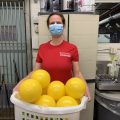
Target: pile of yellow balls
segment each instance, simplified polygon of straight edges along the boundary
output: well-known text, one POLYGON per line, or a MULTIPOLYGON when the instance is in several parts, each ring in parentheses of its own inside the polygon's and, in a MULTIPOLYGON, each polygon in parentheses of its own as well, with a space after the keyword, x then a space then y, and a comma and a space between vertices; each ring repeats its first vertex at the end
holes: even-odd
POLYGON ((65 84, 58 80, 51 81, 50 74, 46 71, 42 69, 38 69, 40 70, 34 70, 36 71, 32 72, 30 79, 27 79, 22 82, 21 83, 19 87, 18 94, 19 97, 16 97, 19 99, 26 102, 41 106, 48 107, 62 107, 75 106, 80 104, 81 99, 85 94, 86 89, 86 85, 84 81, 79 78, 75 77, 72 78, 67 81, 66 84, 65 84))

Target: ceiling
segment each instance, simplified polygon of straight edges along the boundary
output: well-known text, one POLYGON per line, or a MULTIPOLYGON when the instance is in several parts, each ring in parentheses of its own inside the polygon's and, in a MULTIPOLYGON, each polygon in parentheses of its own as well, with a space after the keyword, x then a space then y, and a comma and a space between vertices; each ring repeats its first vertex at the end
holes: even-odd
POLYGON ((99 22, 100 20, 99 25, 99 32, 102 33, 108 33, 112 32, 110 33, 120 32, 120 3, 96 3, 95 8, 95 12, 97 15, 98 13, 100 17, 99 18, 99 22))
MULTIPOLYGON (((96 3, 95 8, 96 15, 97 14, 101 15, 100 16, 100 21, 105 19, 118 13, 120 13, 120 3, 96 3)), ((119 18, 120 18, 120 17, 119 16, 119 18)))
POLYGON ((108 33, 112 32, 112 33, 116 32, 120 32, 120 3, 96 3, 95 8, 95 13, 100 15, 99 20, 100 21, 99 24, 99 32, 102 33, 108 33))

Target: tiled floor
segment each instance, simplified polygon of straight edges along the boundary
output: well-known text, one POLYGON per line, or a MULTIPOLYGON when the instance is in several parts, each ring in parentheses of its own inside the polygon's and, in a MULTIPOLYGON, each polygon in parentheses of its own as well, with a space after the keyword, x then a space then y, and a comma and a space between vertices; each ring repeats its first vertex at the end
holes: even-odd
POLYGON ((14 109, 12 108, 4 108, 0 109, 0 120, 14 120, 14 109))

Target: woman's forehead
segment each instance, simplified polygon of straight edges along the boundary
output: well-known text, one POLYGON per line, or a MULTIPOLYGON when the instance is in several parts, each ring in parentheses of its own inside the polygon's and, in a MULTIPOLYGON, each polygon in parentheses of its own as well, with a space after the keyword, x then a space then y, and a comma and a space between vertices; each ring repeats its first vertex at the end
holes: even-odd
POLYGON ((58 15, 52 15, 49 20, 49 22, 54 21, 61 21, 62 23, 62 20, 60 16, 58 15))

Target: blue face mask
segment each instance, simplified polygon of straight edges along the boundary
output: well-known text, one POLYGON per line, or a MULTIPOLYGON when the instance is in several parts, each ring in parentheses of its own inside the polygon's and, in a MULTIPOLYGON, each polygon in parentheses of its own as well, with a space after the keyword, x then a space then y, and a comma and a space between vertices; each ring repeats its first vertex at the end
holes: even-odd
POLYGON ((63 24, 58 24, 57 23, 49 25, 49 30, 52 35, 55 36, 61 35, 63 31, 63 24))

